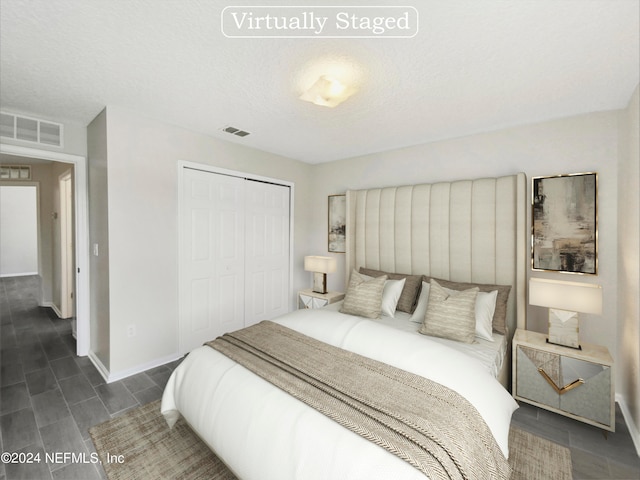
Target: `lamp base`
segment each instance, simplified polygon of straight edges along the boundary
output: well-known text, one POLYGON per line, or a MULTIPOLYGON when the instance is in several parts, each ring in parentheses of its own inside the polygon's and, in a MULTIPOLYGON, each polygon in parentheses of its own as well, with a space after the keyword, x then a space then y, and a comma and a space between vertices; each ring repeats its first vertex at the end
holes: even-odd
POLYGON ((326 282, 327 277, 326 273, 314 272, 313 277, 314 281, 313 282, 313 292, 324 294, 328 293, 327 286, 327 280, 326 282))
POLYGON ((578 313, 562 310, 549 308, 549 328, 548 343, 569 347, 576 349, 580 349, 579 338, 579 324, 578 313))

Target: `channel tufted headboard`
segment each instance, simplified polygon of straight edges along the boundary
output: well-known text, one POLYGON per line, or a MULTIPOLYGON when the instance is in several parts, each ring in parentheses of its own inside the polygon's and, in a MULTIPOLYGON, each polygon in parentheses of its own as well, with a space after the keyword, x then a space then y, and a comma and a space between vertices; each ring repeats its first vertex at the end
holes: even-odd
POLYGON ((527 225, 526 177, 523 172, 512 176, 352 191, 347 191, 346 240, 346 285, 352 269, 363 267, 397 273, 422 274, 453 281, 491 284, 512 285, 508 304, 507 321, 510 336, 519 328, 524 328, 526 311, 527 225))

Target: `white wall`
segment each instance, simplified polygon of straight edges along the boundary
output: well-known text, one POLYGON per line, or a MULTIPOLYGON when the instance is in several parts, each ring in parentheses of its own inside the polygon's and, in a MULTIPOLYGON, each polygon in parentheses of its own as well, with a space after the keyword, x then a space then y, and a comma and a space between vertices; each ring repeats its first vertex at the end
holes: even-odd
POLYGON ((634 437, 637 449, 640 453, 640 121, 639 117, 640 107, 640 87, 638 87, 630 101, 628 108, 620 114, 620 148, 618 186, 618 221, 619 225, 618 238, 618 300, 619 304, 618 325, 618 380, 617 389, 624 401, 628 423, 632 423, 635 428, 634 437))
POLYGON ((109 215, 107 175, 107 129, 106 112, 104 109, 91 123, 87 128, 88 158, 89 218, 89 234, 90 252, 95 243, 99 248, 97 256, 90 253, 90 310, 89 314, 90 330, 90 352, 102 365, 106 369, 110 369, 110 307, 109 284, 109 256, 108 225, 109 215))
MULTIPOLYGON (((427 144, 319 165, 314 168, 314 183, 312 204, 321 206, 313 212, 312 248, 317 254, 326 253, 327 195, 343 193, 348 189, 353 189, 434 182, 483 177, 493 177, 525 172, 529 180, 528 195, 530 199, 530 177, 537 176, 594 171, 599 172, 599 274, 595 276, 580 276, 580 281, 603 285, 604 311, 602 316, 582 315, 581 340, 606 345, 616 359, 617 345, 616 331, 617 317, 617 200, 618 162, 617 112, 602 112, 427 144)), ((528 329, 546 332, 546 310, 540 307, 528 307, 528 329)), ((338 271, 328 277, 329 289, 344 290, 344 256, 338 253, 338 271)), ((567 275, 533 271, 532 276, 568 279, 567 275)))
MULTIPOLYGON (((101 241, 100 251, 107 247, 104 242, 108 238, 108 301, 103 291, 96 300, 101 304, 108 303, 109 355, 108 368, 113 376, 118 376, 178 353, 178 234, 177 229, 178 207, 178 164, 180 160, 213 165, 223 168, 294 182, 294 274, 291 307, 295 306, 295 291, 308 286, 307 277, 302 267, 304 254, 308 254, 309 210, 307 193, 310 189, 311 165, 198 134, 154 120, 120 108, 108 107, 94 123, 106 121, 105 127, 92 124, 89 129, 89 157, 91 198, 101 202, 108 197, 108 209, 91 207, 92 242, 101 241), (136 337, 127 337, 128 325, 136 325, 136 337), (106 182, 108 192, 95 192, 92 188, 104 188, 106 182), (108 227, 108 237, 102 232, 108 227), (102 141, 106 146, 96 147, 102 141)), ((107 274, 92 264, 92 284, 96 275, 104 278, 107 274)), ((92 317, 100 314, 94 305, 92 296, 92 317)), ((102 345, 105 339, 95 338, 96 343, 102 345)))
POLYGON ((37 185, 25 185, 15 186, 1 185, 0 190, 0 223, 2 227, 0 231, 0 276, 4 277, 28 275, 38 274, 38 247, 37 236, 38 226, 37 185))

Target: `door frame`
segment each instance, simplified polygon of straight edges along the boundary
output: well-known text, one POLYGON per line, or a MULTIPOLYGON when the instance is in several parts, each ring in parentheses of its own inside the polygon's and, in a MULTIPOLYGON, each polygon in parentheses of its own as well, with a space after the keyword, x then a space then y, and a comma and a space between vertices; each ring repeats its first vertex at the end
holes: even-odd
POLYGON ((85 357, 90 351, 90 277, 88 195, 87 158, 80 155, 57 152, 3 143, 0 142, 0 153, 52 161, 56 162, 73 164, 75 173, 74 181, 75 223, 75 250, 76 280, 75 290, 77 329, 77 342, 76 355, 85 357))
POLYGON ((72 170, 71 168, 58 176, 58 180, 60 203, 59 213, 60 223, 60 307, 61 318, 69 318, 73 316, 75 297, 73 302, 69 300, 74 297, 71 279, 74 277, 73 272, 73 256, 68 254, 69 246, 73 236, 73 208, 70 204, 69 199, 73 202, 73 196, 72 192, 73 178, 72 170))
POLYGON ((295 183, 275 178, 267 177, 249 173, 231 170, 210 165, 187 161, 179 160, 178 165, 178 200, 177 204, 178 246, 178 310, 179 320, 177 323, 177 333, 179 353, 189 353, 187 352, 182 352, 182 319, 184 315, 183 306, 181 300, 181 292, 184 282, 184 276, 183 257, 185 237, 181 227, 182 223, 183 199, 184 190, 183 186, 184 178, 184 172, 187 169, 198 170, 205 172, 242 178, 249 180, 275 184, 290 187, 289 216, 289 311, 295 310, 294 305, 297 305, 297 300, 292 293, 293 291, 293 267, 294 263, 293 259, 294 251, 293 245, 294 233, 294 211, 295 183))

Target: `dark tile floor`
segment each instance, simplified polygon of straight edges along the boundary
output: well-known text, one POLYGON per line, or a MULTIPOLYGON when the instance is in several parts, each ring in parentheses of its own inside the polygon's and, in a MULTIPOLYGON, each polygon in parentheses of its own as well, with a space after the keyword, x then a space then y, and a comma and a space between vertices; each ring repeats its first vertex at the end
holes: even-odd
POLYGON ((76 357, 75 352, 75 341, 72 336, 70 321, 58 319, 51 309, 39 307, 37 299, 39 288, 38 277, 0 278, 0 451, 22 453, 40 454, 40 463, 0 463, 0 480, 29 479, 81 479, 85 480, 105 478, 102 468, 90 461, 95 450, 87 430, 92 426, 114 417, 130 409, 160 398, 165 384, 177 362, 165 366, 161 366, 123 380, 107 384, 87 357, 76 357))
POLYGON ((515 413, 512 420, 512 424, 532 433, 565 446, 571 450, 574 480, 603 480, 607 479, 630 480, 640 480, 640 461, 628 429, 618 405, 616 403, 616 433, 609 432, 605 437, 603 430, 533 406, 520 402, 520 407, 515 413))
MULTIPOLYGON (((85 454, 88 460, 95 450, 88 434, 88 428, 162 396, 162 389, 177 361, 107 385, 88 358, 75 356, 75 342, 71 334, 70 322, 58 319, 50 309, 37 307, 38 277, 0 278, 0 451, 39 453, 42 459, 48 453, 54 461, 29 464, 0 464, 0 480, 29 479, 96 479, 105 478, 101 466, 64 457, 65 453, 85 454)), ((569 447, 572 453, 574 479, 640 479, 640 462, 619 408, 616 417, 616 432, 605 437, 601 430, 522 403, 514 415, 513 423, 521 428, 569 447)))

